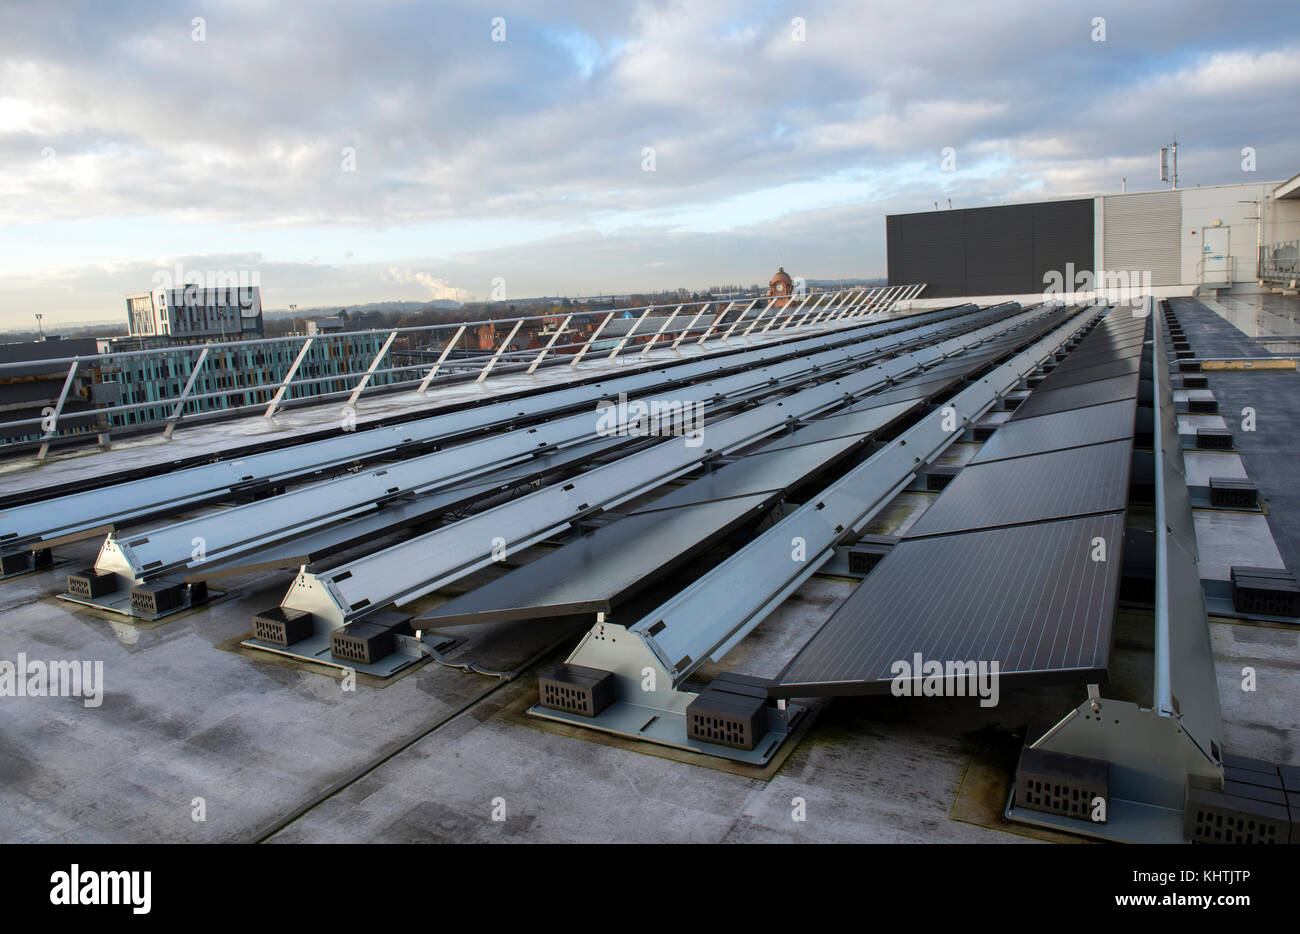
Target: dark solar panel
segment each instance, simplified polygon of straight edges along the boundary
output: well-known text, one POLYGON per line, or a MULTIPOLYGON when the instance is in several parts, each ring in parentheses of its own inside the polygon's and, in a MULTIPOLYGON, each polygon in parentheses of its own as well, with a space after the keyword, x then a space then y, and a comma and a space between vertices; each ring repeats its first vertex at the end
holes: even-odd
POLYGON ((1123 512, 1030 526, 903 541, 892 550, 787 667, 770 693, 784 697, 889 692, 894 663, 920 654, 925 660, 999 662, 1001 681, 1104 680, 1110 656, 1111 636, 1121 565, 1123 512), (1108 561, 1092 561, 1093 541, 1100 537, 1108 543, 1108 561))
POLYGON ((1136 357, 1125 360, 1115 360, 1071 366, 1069 360, 1055 370, 1037 387, 1036 391, 1047 392, 1075 385, 1137 373, 1140 369, 1140 358, 1136 357))
MULTIPOLYGON (((655 511, 756 493, 779 491, 796 484, 819 471, 853 448, 863 435, 849 434, 841 437, 795 444, 769 451, 761 451, 745 456, 670 492, 631 513, 655 511)), ((779 440, 787 442, 797 441, 802 431, 779 440)))
POLYGON ((1114 402, 1136 397, 1138 389, 1139 377, 1137 372, 1129 375, 1062 388, 1058 390, 1035 390, 1028 399, 1016 408, 1012 421, 1077 408, 1114 402))
POLYGON ((1008 422, 997 429, 972 460, 973 464, 1127 439, 1133 434, 1136 414, 1136 397, 1118 402, 1072 410, 1008 422))
POLYGON ((981 464, 971 464, 961 471, 908 532, 909 538, 1091 514, 1124 509, 1128 498, 1128 481, 1131 459, 1131 441, 1125 440, 981 464))
POLYGON ((1089 347, 1081 345, 1070 352, 1065 361, 1061 364, 1061 368, 1108 363, 1117 360, 1140 357, 1145 341, 1139 337, 1126 341, 1121 344, 1100 344, 1089 347))
POLYGON ((872 394, 849 408, 849 411, 860 411, 891 403, 929 397, 944 394, 962 381, 960 375, 947 374, 931 379, 925 376, 917 377, 896 388, 888 388, 872 394))
POLYGON ((919 404, 913 401, 823 420, 769 442, 769 448, 741 458, 675 490, 635 512, 441 606, 420 618, 437 626, 611 611, 614 605, 699 552, 704 547, 746 521, 756 518, 783 491, 826 469, 874 430, 919 404))
POLYGON ((713 540, 743 522, 757 517, 772 497, 757 494, 625 517, 426 613, 419 620, 428 625, 458 625, 499 620, 531 619, 583 613, 608 612, 623 598, 697 554, 713 540))
POLYGON ((1125 315, 1119 312, 1113 312, 1104 318, 1097 328, 1098 331, 1121 332, 1125 333, 1134 332, 1145 332, 1148 328, 1149 316, 1144 315, 1136 316, 1131 314, 1125 315))
POLYGON ((1001 428, 790 664, 771 693, 782 696, 889 692, 897 661, 998 662, 999 678, 1035 682, 1106 678, 1119 579, 1141 356, 1147 321, 1111 316, 1093 330, 1001 428), (1098 538, 1106 543, 1104 558, 1095 561, 1098 538))
POLYGON ((812 421, 791 434, 781 436, 765 441, 755 454, 765 453, 827 440, 851 437, 863 438, 902 417, 922 405, 923 395, 912 398, 881 403, 876 397, 868 397, 872 404, 861 409, 826 416, 812 421))

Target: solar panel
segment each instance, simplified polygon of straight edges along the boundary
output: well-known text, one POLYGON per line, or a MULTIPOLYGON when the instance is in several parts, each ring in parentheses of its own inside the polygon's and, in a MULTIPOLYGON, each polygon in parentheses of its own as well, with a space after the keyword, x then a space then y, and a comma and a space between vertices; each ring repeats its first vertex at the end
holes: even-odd
POLYGON ((1116 360, 1136 358, 1140 356, 1145 343, 1141 336, 1128 339, 1118 344, 1106 342, 1089 345, 1083 344, 1073 350, 1061 364, 1059 369, 1070 369, 1077 366, 1086 366, 1112 362, 1116 360))
POLYGON ((1139 372, 1141 364, 1139 357, 1128 359, 1091 363, 1075 366, 1069 366, 1069 360, 1055 370, 1039 385, 1038 390, 1045 392, 1094 381, 1123 376, 1139 372))
MULTIPOLYGON (((753 368, 766 367, 775 379, 816 365, 831 366, 860 352, 867 338, 883 347, 895 346, 900 338, 879 336, 930 334, 966 326, 989 315, 963 306, 909 318, 874 322, 860 326, 737 351, 720 356, 658 365, 650 369, 550 388, 535 394, 452 408, 428 417, 373 429, 300 439, 304 442, 273 450, 254 450, 239 459, 187 465, 170 473, 101 486, 57 496, 50 494, 6 510, 3 516, 7 547, 36 540, 99 533, 104 528, 212 501, 247 483, 278 483, 382 457, 409 458, 411 449, 473 435, 487 429, 505 429, 521 421, 555 416, 577 409, 588 409, 595 399, 675 390, 686 384, 730 373, 740 377, 753 368)), ((234 448, 222 453, 233 457, 234 448)))
MULTIPOLYGON (((632 513, 656 511, 697 503, 706 503, 726 498, 764 492, 779 491, 796 484, 849 451, 868 434, 870 429, 864 432, 823 440, 811 440, 804 444, 792 444, 782 448, 748 455, 716 471, 675 490, 632 513)), ((801 431, 789 439, 797 438, 801 431)))
POLYGON ((758 453, 774 451, 830 439, 854 436, 861 437, 884 427, 919 406, 927 393, 915 389, 910 379, 897 391, 902 398, 898 401, 889 400, 881 401, 879 396, 870 396, 865 404, 846 413, 830 415, 816 420, 795 432, 764 443, 758 453), (908 396, 909 388, 913 394, 908 396))
POLYGON ((433 626, 611 611, 614 604, 648 580, 664 574, 766 506, 779 494, 832 464, 876 429, 918 405, 919 401, 884 406, 874 411, 823 419, 778 440, 771 449, 746 456, 676 490, 625 517, 422 616, 433 626))
MULTIPOLYGON (((908 430, 714 568, 630 627, 668 667, 674 680, 686 678, 709 659, 720 660, 776 606, 820 566, 848 528, 860 529, 867 518, 878 513, 917 467, 914 451, 940 450, 956 436, 943 430, 937 410, 908 430), (806 560, 791 562, 792 535, 806 543, 806 560)), ((1004 346, 1021 352, 962 391, 952 400, 961 411, 981 412, 1054 349, 1094 318, 1095 308, 1075 320, 1059 323, 1070 316, 1045 312, 1015 332, 1017 340, 1004 346), (1039 330, 1040 322, 1051 328, 1058 324, 1049 336, 1039 330)))
POLYGON ((977 464, 1126 439, 1133 435, 1136 415, 1136 397, 1122 401, 1012 421, 1000 426, 970 463, 977 464))
POLYGON ((1060 518, 1125 509, 1128 497, 1128 482, 1131 459, 1131 442, 1126 440, 967 466, 954 478, 936 502, 909 530, 909 538, 1060 518))
POLYGON ((882 405, 931 397, 945 393, 961 381, 961 375, 947 375, 934 378, 922 378, 896 388, 882 390, 871 395, 861 402, 849 407, 848 411, 867 410, 882 405))
POLYGON ((1139 374, 1133 374, 1052 390, 1039 389, 1015 410, 1012 421, 1077 408, 1114 402, 1135 397, 1138 390, 1139 374))
POLYGON ((921 658, 943 662, 998 662, 1000 681, 1037 683, 1081 679, 1092 682, 1106 679, 1120 572, 1124 517, 1123 512, 1013 528, 982 531, 900 542, 785 669, 769 693, 786 697, 888 693, 896 662, 921 658), (1111 544, 1107 561, 1092 561, 1093 541, 1099 537, 1111 544))
POLYGON ((649 579, 663 575, 690 558, 738 524, 757 517, 773 496, 756 494, 628 516, 424 614, 419 620, 425 628, 500 620, 533 619, 583 613, 610 612, 623 597, 639 589, 649 579))

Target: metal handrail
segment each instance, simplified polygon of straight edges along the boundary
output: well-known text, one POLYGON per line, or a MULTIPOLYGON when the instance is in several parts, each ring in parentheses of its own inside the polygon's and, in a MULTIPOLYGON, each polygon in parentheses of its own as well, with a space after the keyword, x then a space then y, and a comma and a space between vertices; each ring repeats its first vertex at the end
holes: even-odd
POLYGON ((1260 248, 1259 279, 1294 279, 1300 276, 1300 240, 1290 240, 1265 245, 1260 248), (1279 257, 1285 251, 1287 256, 1279 257))
POLYGON ((1213 285, 1214 282, 1223 281, 1230 287, 1236 280, 1236 257, 1230 254, 1219 256, 1208 257, 1204 255, 1197 263, 1196 281, 1202 285, 1213 285), (1206 259, 1216 259, 1224 264, 1217 268, 1214 272, 1223 272, 1223 280, 1216 279, 1206 283, 1206 259))
MULTIPOLYGON (((883 313, 923 290, 923 286, 854 288, 778 297, 753 297, 748 303, 734 298, 585 311, 564 310, 560 312, 440 324, 192 344, 0 363, 0 380, 9 372, 69 366, 58 404, 36 417, 0 422, 0 430, 41 425, 41 460, 53 442, 98 432, 102 443, 107 443, 109 416, 154 408, 171 409, 171 415, 128 426, 131 430, 164 425, 167 438, 188 408, 200 407, 194 415, 233 415, 264 406, 269 418, 287 403, 326 400, 347 394, 351 406, 365 390, 377 387, 389 391, 417 383, 422 393, 437 376, 440 382, 459 380, 479 368, 480 383, 493 369, 529 365, 530 374, 550 355, 548 366, 567 361, 574 367, 593 346, 615 344, 610 360, 638 348, 644 355, 657 344, 676 353, 684 338, 702 334, 699 345, 715 337, 724 344, 742 320, 752 322, 736 338, 746 340, 756 324, 766 320, 761 335, 779 321, 778 330, 831 326, 851 319, 883 313), (113 377, 113 365, 138 358, 152 359, 185 387, 158 398, 96 406, 64 414, 64 406, 76 376, 97 383, 126 385, 113 377), (242 374, 239 366, 226 366, 222 351, 248 352, 261 347, 298 353, 283 380, 235 385, 208 392, 193 393, 200 370, 206 367, 214 373, 242 374), (299 365, 318 366, 321 361, 308 359, 308 351, 319 341, 323 346, 362 339, 384 342, 362 370, 298 377, 299 365), (564 317, 559 331, 532 331, 552 339, 541 348, 509 349, 508 344, 525 324, 564 317), (467 356, 448 356, 469 329, 492 325, 497 347, 467 356), (589 337, 557 344, 575 319, 602 318, 589 337), (381 366, 386 357, 443 350, 437 361, 381 366), (636 319, 628 331, 598 340, 615 314, 636 319), (429 334, 423 348, 393 348, 398 335, 429 334), (795 323, 795 318, 814 294, 825 307, 809 324, 807 313, 795 323), (638 328, 656 309, 669 315, 657 330, 638 328), (322 392, 314 388, 333 381, 350 389, 322 392), (454 330, 449 341, 438 342, 436 334, 454 330), (220 399, 226 403, 204 410, 202 403, 220 399), (510 328, 504 341, 495 333, 497 327, 510 328), (645 349, 635 341, 652 337, 645 349), (735 312, 729 328, 720 326, 735 312), (235 402, 240 396, 261 401, 235 402), (67 421, 79 423, 70 432, 67 421)), ((32 443, 30 438, 0 439, 0 450, 32 443)), ((241 369, 243 375, 261 375, 268 371, 241 369)))

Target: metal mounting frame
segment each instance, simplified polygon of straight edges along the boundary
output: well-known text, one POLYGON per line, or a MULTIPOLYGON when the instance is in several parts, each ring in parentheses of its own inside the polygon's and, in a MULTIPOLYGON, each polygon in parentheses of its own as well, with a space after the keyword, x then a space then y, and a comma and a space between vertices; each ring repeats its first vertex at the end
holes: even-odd
POLYGON ((751 751, 693 740, 688 737, 686 709, 699 693, 675 683, 661 662, 638 637, 623 627, 600 619, 584 637, 571 658, 581 657, 580 664, 614 673, 618 687, 618 698, 594 718, 537 705, 528 708, 528 713, 537 717, 726 759, 752 766, 763 766, 769 762, 807 713, 803 705, 782 703, 768 709, 768 730, 751 751))
MULTIPOLYGON (((687 679, 705 662, 722 658, 834 554, 834 548, 850 528, 860 528, 910 482, 916 471, 961 437, 963 430, 1102 312, 1100 305, 1061 324, 980 380, 946 401, 957 412, 960 430, 944 429, 945 413, 937 409, 881 449, 638 622, 626 628, 599 621, 568 657, 568 663, 614 672, 616 701, 595 717, 571 715, 538 705, 529 709, 530 714, 663 745, 690 748, 683 711, 696 694, 686 686, 687 679), (806 559, 801 562, 792 559, 791 540, 801 537, 806 544, 806 559)), ((715 745, 709 754, 748 762, 755 752, 766 762, 789 734, 791 723, 781 721, 794 710, 783 698, 770 714, 769 733, 751 752, 715 745)), ((1046 306, 1011 319, 1021 326, 1049 314, 1054 309, 1046 306)), ((934 347, 937 361, 958 350, 945 342, 934 347)))
MULTIPOLYGON (((494 539, 503 542, 507 553, 517 552, 570 527, 572 522, 600 510, 611 508, 694 469, 701 461, 735 450, 781 430, 790 420, 815 415, 859 398, 897 378, 935 364, 949 356, 1015 328, 1048 313, 1036 308, 948 339, 731 416, 709 426, 709 446, 687 444, 690 438, 669 439, 607 466, 588 471, 561 487, 550 487, 322 573, 301 573, 280 605, 309 612, 325 627, 335 628, 390 604, 413 600, 492 563, 494 539)), ((1006 305, 980 314, 995 317, 1010 310, 1006 305)), ((917 332, 932 331, 941 325, 926 325, 917 332)))
MULTIPOLYGON (((589 405, 592 397, 650 392, 706 376, 732 372, 765 362, 774 363, 808 353, 810 339, 832 347, 846 346, 868 335, 892 333, 918 323, 905 320, 853 326, 829 334, 803 335, 792 341, 755 348, 743 356, 735 354, 678 362, 578 385, 563 386, 541 394, 453 410, 395 425, 340 433, 327 438, 186 468, 141 479, 131 479, 15 505, 5 510, 0 525, 0 544, 6 550, 40 544, 45 546, 92 537, 110 529, 220 499, 254 483, 273 484, 312 477, 347 466, 386 457, 401 458, 405 447, 445 442, 489 430, 549 417, 589 405)), ((961 306, 924 317, 927 322, 943 321, 969 306, 961 306)), ((302 354, 311 346, 308 338, 302 354)))
MULTIPOLYGON (((327 525, 357 518, 378 505, 398 497, 426 495, 482 476, 494 470, 524 463, 541 453, 599 438, 601 415, 598 409, 558 418, 536 427, 501 433, 372 470, 314 484, 224 512, 125 535, 109 534, 95 567, 140 581, 177 572, 198 576, 208 561, 224 562, 318 530, 327 525)), ((639 401, 673 403, 718 401, 788 389, 799 381, 857 367, 877 354, 921 341, 937 330, 955 327, 942 320, 896 336, 866 339, 842 349, 837 347, 700 382, 679 385, 673 392, 639 401)))
POLYGON ((1098 686, 1089 686, 1090 695, 1030 747, 1109 761, 1111 780, 1106 822, 1091 822, 1014 807, 1014 793, 1004 813, 1008 819, 1118 842, 1184 843, 1182 812, 1185 784, 1189 775, 1222 779, 1223 731, 1214 656, 1203 593, 1198 583, 1197 550, 1169 369, 1165 359, 1164 315, 1160 303, 1148 298, 1149 313, 1153 315, 1154 435, 1156 502, 1156 562, 1152 707, 1103 697, 1098 686))

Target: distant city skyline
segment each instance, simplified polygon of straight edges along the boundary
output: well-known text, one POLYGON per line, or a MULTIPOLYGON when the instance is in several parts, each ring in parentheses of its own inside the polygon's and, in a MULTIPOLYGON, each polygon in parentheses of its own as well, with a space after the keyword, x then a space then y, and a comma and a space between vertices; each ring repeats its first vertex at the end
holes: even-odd
POLYGON ((885 275, 885 214, 1112 192, 1159 189, 1158 149, 1178 137, 1180 187, 1284 179, 1300 171, 1300 130, 1287 115, 1300 87, 1300 13, 1294 3, 1155 2, 1107 11, 1085 3, 990 2, 869 6, 830 0, 794 4, 577 2, 551 14, 510 1, 493 10, 471 3, 284 6, 260 2, 198 11, 190 4, 8 3, 0 15, 0 329, 34 327, 39 312, 48 328, 125 316, 124 295, 151 288, 160 269, 258 273, 265 307, 345 307, 376 302, 641 292, 766 280, 779 265, 807 278, 871 278, 885 275))

